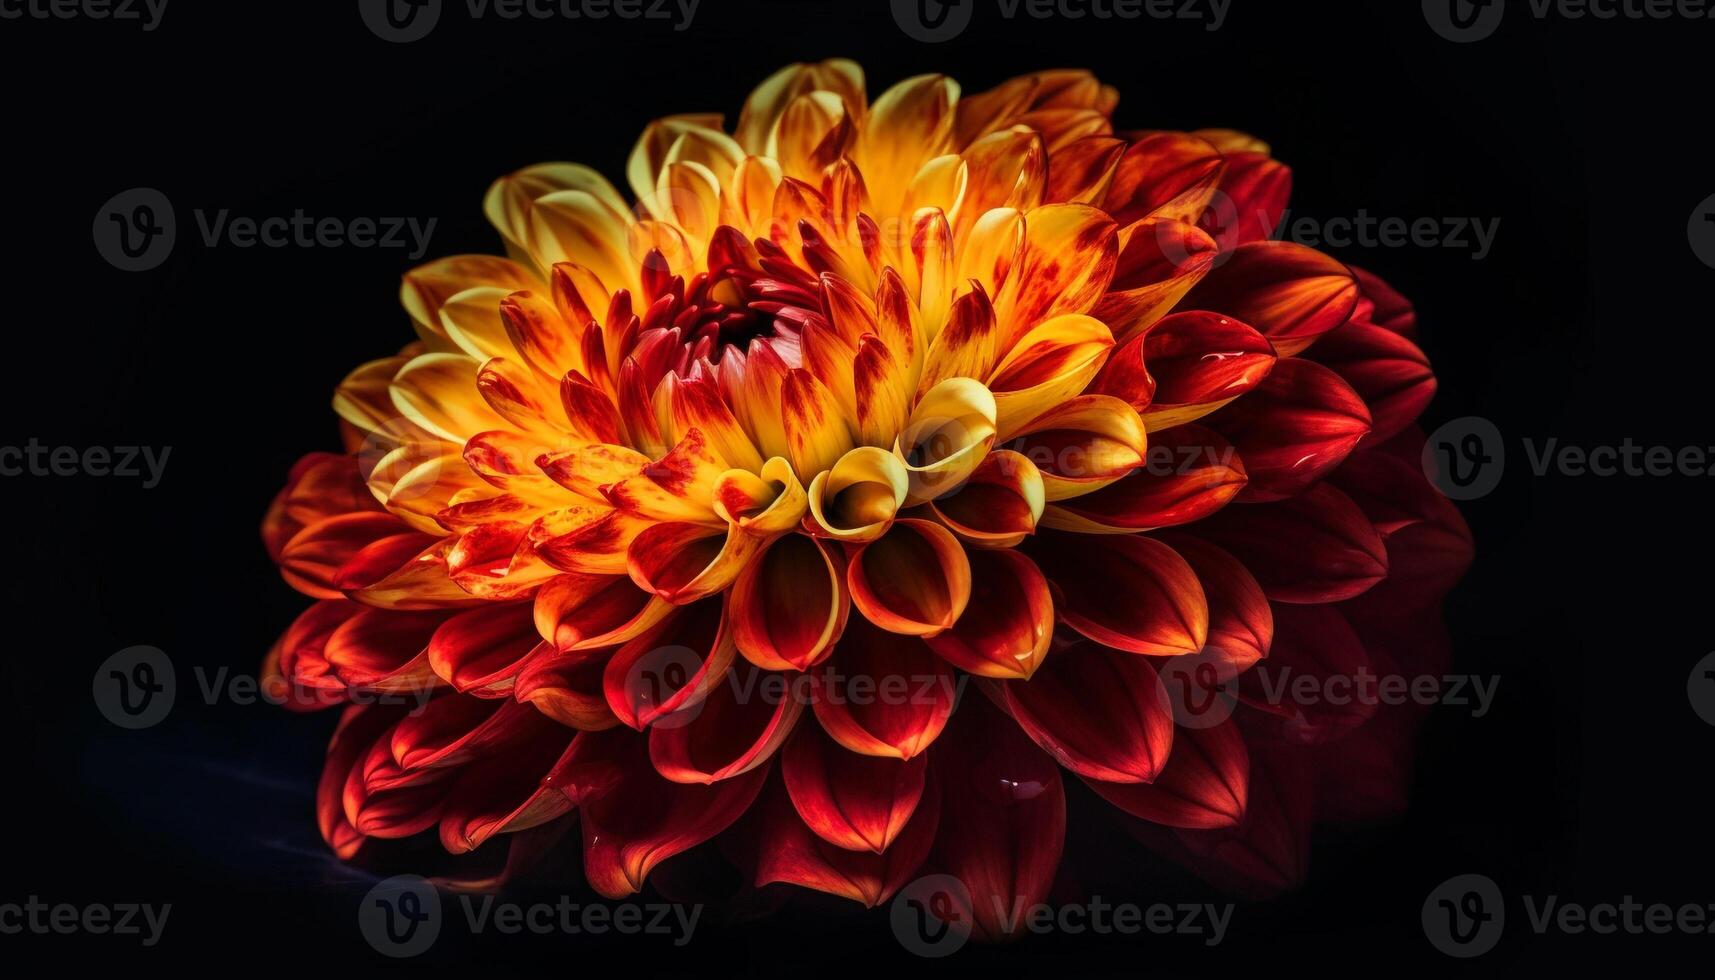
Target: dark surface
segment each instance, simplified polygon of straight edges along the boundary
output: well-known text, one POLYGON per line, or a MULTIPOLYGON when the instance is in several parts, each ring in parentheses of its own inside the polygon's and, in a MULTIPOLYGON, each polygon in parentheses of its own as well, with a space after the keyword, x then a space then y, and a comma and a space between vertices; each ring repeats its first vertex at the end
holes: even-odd
MULTIPOLYGON (((8 754, 0 901, 173 903, 172 919, 158 948, 115 937, 0 936, 0 954, 252 970, 388 968, 359 937, 353 912, 370 878, 328 858, 313 828, 312 788, 332 716, 296 717, 262 705, 202 704, 192 669, 249 673, 304 601, 281 583, 256 538, 261 512, 300 453, 338 447, 328 396, 345 371, 410 339, 394 291, 409 260, 400 250, 204 248, 195 238, 191 208, 258 215, 437 217, 429 256, 499 249, 479 210, 489 180, 531 161, 574 158, 622 180, 624 159, 645 121, 673 111, 736 110, 753 84, 784 62, 847 54, 865 64, 873 92, 911 73, 945 70, 973 93, 1032 67, 1088 66, 1123 93, 1117 121, 1130 128, 1238 127, 1264 136, 1296 171, 1295 215, 1500 218, 1499 240, 1483 262, 1458 249, 1336 249, 1338 257, 1378 271, 1416 301, 1442 388, 1427 423, 1476 414, 1496 421, 1516 458, 1495 494, 1462 506, 1478 539, 1478 563, 1449 603, 1458 671, 1501 677, 1497 707, 1480 720, 1444 709, 1427 728, 1409 815, 1360 834, 1319 833, 1309 885, 1284 900, 1240 907, 1227 943, 1211 951, 1194 938, 1050 937, 932 964, 903 954, 878 913, 813 900, 747 924, 710 928, 682 951, 658 942, 450 936, 408 970, 462 962, 490 973, 615 970, 677 974, 886 962, 888 969, 1078 969, 1136 976, 1288 969, 1345 975, 1446 970, 1418 923, 1423 896, 1451 875, 1480 871, 1508 891, 1588 901, 1715 902, 1703 786, 1714 732, 1687 705, 1686 673, 1707 650, 1708 479, 1531 477, 1518 440, 1708 446, 1709 269, 1686 246, 1686 220, 1715 186, 1705 147, 1706 54, 1715 22, 1539 21, 1517 14, 1490 41, 1454 46, 1429 31, 1415 4, 1237 2, 1220 32, 1180 23, 1007 22, 985 15, 958 41, 930 46, 905 38, 881 3, 706 2, 687 32, 659 23, 469 22, 460 6, 422 43, 390 46, 369 35, 350 4, 173 4, 156 32, 108 22, 0 21, 0 80, 7 94, 5 259, 12 380, 1 395, 8 444, 172 446, 163 484, 88 478, 5 479, 8 649, 0 657, 8 754), (165 648, 179 669, 180 703, 166 724, 135 734, 107 725, 90 701, 90 673, 112 652, 138 643, 165 648), (115 192, 158 187, 178 206, 181 244, 164 267, 140 275, 115 272, 90 245, 90 217, 115 192)), ((1089 886, 1115 901, 1199 901, 1213 896, 1185 874, 1148 859, 1074 794, 1072 854, 1104 870, 1089 886)), ((1476 969, 1706 952, 1709 937, 1531 936, 1515 901, 1505 940, 1476 969)))

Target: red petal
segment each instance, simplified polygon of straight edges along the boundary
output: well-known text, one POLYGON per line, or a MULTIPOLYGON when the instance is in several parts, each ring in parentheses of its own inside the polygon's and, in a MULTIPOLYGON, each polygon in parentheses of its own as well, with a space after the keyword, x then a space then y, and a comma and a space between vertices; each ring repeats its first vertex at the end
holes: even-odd
POLYGON ((1086 778, 1121 783, 1152 782, 1167 763, 1175 729, 1166 691, 1148 659, 1088 643, 1075 643, 1054 652, 1030 681, 984 682, 986 689, 1033 740, 1065 767, 1086 778))
POLYGON ((623 723, 640 731, 668 714, 696 706, 722 682, 736 657, 736 649, 719 600, 711 599, 683 607, 617 650, 607 662, 602 683, 611 709, 623 723))
POLYGON ((1358 395, 1333 371, 1304 359, 1290 358, 1280 362, 1255 390, 1210 417, 1208 423, 1234 444, 1243 460, 1250 481, 1238 498, 1245 503, 1268 502, 1296 496, 1343 462, 1370 431, 1370 413, 1358 395))
POLYGON ((747 663, 712 688, 705 700, 656 719, 649 738, 650 756, 657 771, 672 781, 682 783, 708 783, 733 778, 766 762, 794 730, 804 705, 784 684, 770 686, 769 681, 784 680, 783 675, 766 674, 747 663))
POLYGON ((886 901, 914 878, 935 839, 940 813, 940 791, 932 780, 922 794, 922 799, 884 853, 841 848, 816 835, 795 810, 786 790, 776 785, 762 805, 761 829, 765 839, 756 863, 755 884, 782 882, 848 898, 871 908, 886 901))
POLYGON ((1276 634, 1268 662, 1241 676, 1241 697, 1245 704, 1265 711, 1281 721, 1282 736, 1306 745, 1331 741, 1357 728, 1374 714, 1378 703, 1372 685, 1378 678, 1358 637, 1338 610, 1327 605, 1279 605, 1274 610, 1276 634))
POLYGON ((932 651, 956 667, 979 676, 1002 679, 1029 679, 1046 656, 1053 635, 1054 605, 1046 578, 1031 560, 1017 550, 977 550, 969 553, 972 581, 971 611, 947 631, 925 640, 932 651))
POLYGON ((1158 824, 1193 830, 1205 830, 1239 825, 1246 811, 1249 788, 1249 756, 1237 725, 1229 719, 1209 728, 1178 728, 1168 763, 1152 783, 1115 783, 1086 779, 1086 783, 1106 800, 1133 816, 1158 824))
POLYGON ((1219 511, 1241 493, 1248 478, 1246 468, 1237 451, 1221 435, 1197 425, 1187 424, 1152 434, 1146 464, 1118 481, 1093 493, 1050 505, 1043 519, 1044 527, 1087 533, 1133 532, 1189 524, 1219 511))
POLYGON ((952 670, 920 641, 887 633, 861 619, 854 620, 842 639, 837 656, 811 678, 814 714, 828 734, 848 749, 859 754, 909 759, 921 753, 942 733, 956 701, 956 679, 952 670))
POLYGON ((1373 418, 1373 430, 1361 445, 1367 447, 1385 442, 1414 422, 1429 404, 1437 389, 1437 381, 1426 355, 1408 338, 1356 318, 1327 335, 1308 353, 1311 358, 1337 372, 1365 402, 1373 418))
POLYGON ((1299 353, 1323 335, 1345 323, 1352 315, 1358 304, 1358 288, 1352 273, 1341 263, 1317 251, 1295 243, 1265 241, 1239 246, 1184 299, 1183 307, 1215 311, 1252 326, 1270 340, 1280 356, 1287 357, 1299 353))
POLYGON ((1026 548, 1055 587, 1055 603, 1062 621, 1080 633, 1110 647, 1139 654, 1166 656, 1193 653, 1205 646, 1208 626, 1208 610, 1203 590, 1190 566, 1171 547, 1147 537, 1074 535, 1051 532, 1034 539, 1026 548))
POLYGON ((1340 601, 1360 595, 1388 576, 1388 560, 1385 546, 1368 519, 1345 494, 1324 482, 1293 499, 1270 504, 1230 507, 1196 526, 1197 534, 1223 547, 1246 565, 1272 601, 1309 604, 1340 601))
POLYGON ((791 801, 805 825, 826 842, 847 850, 883 853, 890 848, 912 818, 924 793, 928 756, 903 760, 853 753, 828 737, 818 724, 804 724, 784 750, 781 769, 791 801))
POLYGON ((516 603, 477 609, 454 615, 437 629, 428 646, 428 659, 436 674, 460 692, 492 697, 509 696, 518 671, 529 656, 542 642, 536 630, 531 603, 516 603))
POLYGON ((748 660, 768 670, 806 670, 830 655, 845 628, 850 608, 844 564, 829 544, 796 534, 779 538, 741 573, 727 596, 727 608, 735 643, 748 660))
POLYGON ((854 551, 848 566, 847 579, 852 601, 869 621, 891 632, 917 636, 933 636, 953 626, 965 611, 971 592, 971 571, 964 549, 948 529, 923 519, 898 519, 885 536, 854 551))

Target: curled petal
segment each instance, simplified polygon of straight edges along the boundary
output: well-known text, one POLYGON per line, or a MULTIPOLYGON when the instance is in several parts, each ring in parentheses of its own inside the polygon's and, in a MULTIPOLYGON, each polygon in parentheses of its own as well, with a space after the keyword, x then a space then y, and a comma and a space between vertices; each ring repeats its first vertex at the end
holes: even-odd
POLYGON ((1167 763, 1174 736, 1173 716, 1165 687, 1146 658, 1088 643, 1075 643, 1056 651, 1029 681, 987 681, 984 688, 1037 744, 1064 766, 1082 777, 1118 783, 1145 783, 1153 781, 1167 763))
POLYGON ((1034 532, 1046 505, 1044 478, 1037 466, 1026 456, 1007 450, 997 450, 987 455, 967 481, 954 492, 936 499, 929 504, 934 516, 964 542, 983 548, 1011 548, 1034 532))
POLYGON ((1221 510, 1240 493, 1249 477, 1237 452, 1220 435, 1196 425, 1185 425, 1152 434, 1146 465, 1095 492, 1054 504, 1047 509, 1042 522, 1044 527, 1090 534, 1139 532, 1192 523, 1221 510))
POLYGON ((982 384, 970 378, 952 378, 938 384, 920 400, 907 425, 895 441, 893 451, 905 464, 910 481, 906 506, 915 506, 955 489, 975 471, 997 438, 995 396, 982 384))
POLYGON ((1198 535, 1216 543, 1242 561, 1254 575, 1271 601, 1310 604, 1342 601, 1362 594, 1388 575, 1388 557, 1384 543, 1362 511, 1342 492, 1323 482, 1294 498, 1261 506, 1229 507, 1196 526, 1198 535))
POLYGON ((860 447, 845 454, 832 468, 817 475, 808 489, 808 510, 820 534, 842 541, 861 543, 875 540, 885 534, 906 498, 909 480, 904 463, 895 455, 875 447, 860 447))
POLYGON ((757 696, 762 672, 746 663, 723 683, 715 686, 704 700, 676 715, 658 717, 649 737, 650 757, 658 773, 677 783, 709 783, 733 778, 766 763, 792 733, 804 708, 801 699, 791 696, 757 696))
POLYGON ((771 537, 797 527, 808 506, 808 495, 789 464, 783 457, 773 457, 764 464, 759 474, 747 470, 733 469, 723 474, 716 483, 714 509, 719 516, 740 530, 750 534, 771 537))
POLYGON ((695 601, 720 592, 730 585, 767 542, 764 538, 735 529, 727 531, 696 524, 669 523, 650 526, 633 540, 627 552, 630 577, 640 587, 676 605, 695 601))
POLYGON ((812 676, 812 705, 822 728, 846 749, 863 755, 910 759, 924 752, 943 730, 957 700, 957 680, 951 668, 932 653, 923 643, 885 633, 860 618, 852 622, 840 646, 839 655, 812 676))
POLYGON ((546 716, 565 726, 582 731, 601 731, 621 724, 608 704, 603 687, 603 675, 607 658, 597 655, 567 655, 559 653, 544 644, 520 669, 513 691, 515 700, 532 706, 546 716))
POLYGON ((724 620, 720 602, 711 600, 681 608, 617 650, 607 662, 602 681, 611 709, 624 724, 642 731, 665 716, 700 704, 726 677, 736 655, 732 632, 724 620))
POLYGON ((1371 430, 1370 414, 1361 398, 1331 370, 1299 357, 1281 360, 1256 389, 1211 417, 1208 422, 1232 442, 1242 457, 1249 480, 1239 499, 1249 503, 1273 501, 1297 495, 1342 463, 1371 430))
POLYGON ((1087 779, 1086 783, 1108 802, 1136 817, 1169 827, 1203 830, 1237 826, 1245 815, 1249 792, 1249 755, 1236 723, 1229 718, 1211 727, 1178 728, 1167 764, 1151 783, 1121 783, 1087 779))
POLYGON ((1120 480, 1144 463, 1148 439, 1144 424, 1135 410, 1120 400, 1103 394, 1074 397, 1044 412, 1028 424, 1009 445, 1040 470, 1046 501, 1062 501, 1091 493, 1120 480))
POLYGON ((627 642, 665 617, 672 609, 671 605, 639 589, 623 575, 587 575, 574 573, 560 576, 545 583, 534 598, 533 617, 539 636, 560 652, 607 647, 627 642))
POLYGON ((1272 343, 1279 356, 1290 357, 1309 347, 1316 339, 1347 322, 1358 305, 1359 290, 1352 272, 1333 258, 1296 243, 1264 241, 1239 246, 1186 297, 1184 306, 1215 311, 1252 326, 1272 343))
POLYGON ((1055 604, 1061 619, 1084 636, 1119 650, 1156 657, 1195 653, 1206 644, 1209 616, 1206 597, 1194 571, 1171 547, 1149 537, 1050 534, 1034 538, 1026 548, 1055 588, 1055 604))
POLYGON ((859 548, 852 556, 846 572, 852 601, 870 622, 890 632, 916 636, 933 636, 953 626, 965 611, 972 590, 969 560, 957 539, 942 526, 919 518, 896 521, 886 535, 859 548))
POLYGON ((1015 550, 977 550, 970 553, 972 581, 972 611, 944 633, 925 639, 931 649, 954 666, 978 676, 1003 680, 1029 679, 1043 662, 1053 639, 1054 606, 1047 580, 1031 560, 1015 550))
POLYGON ((367 837, 345 816, 344 789, 355 769, 370 752, 377 741, 407 710, 404 706, 374 705, 353 705, 344 710, 329 744, 316 795, 317 822, 324 840, 341 860, 350 860, 358 851, 367 837))
POLYGON ((787 535, 776 540, 739 575, 727 597, 728 616, 737 647, 751 663, 770 670, 805 670, 830 655, 844 628, 850 609, 844 564, 828 545, 801 535, 787 535))

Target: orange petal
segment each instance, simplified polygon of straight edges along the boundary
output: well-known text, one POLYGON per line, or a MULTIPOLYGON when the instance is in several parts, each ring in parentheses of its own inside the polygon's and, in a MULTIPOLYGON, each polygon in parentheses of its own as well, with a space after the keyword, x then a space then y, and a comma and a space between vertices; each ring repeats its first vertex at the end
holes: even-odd
POLYGON ((972 605, 977 612, 961 617, 952 629, 926 640, 932 651, 956 667, 979 676, 1005 680, 1030 679, 1047 654, 1053 637, 1054 607, 1047 580, 1033 562, 1017 550, 978 550, 969 553, 972 579, 972 605))
POLYGON ((853 604, 873 623, 890 632, 918 636, 933 636, 953 626, 964 612, 971 595, 971 569, 963 548, 948 530, 927 520, 909 519, 896 521, 886 535, 854 552, 846 574, 853 604))
POLYGON ((801 535, 787 535, 776 540, 741 573, 727 596, 728 612, 736 644, 745 657, 758 666, 774 670, 805 670, 830 655, 845 626, 850 607, 843 562, 827 545, 801 535))

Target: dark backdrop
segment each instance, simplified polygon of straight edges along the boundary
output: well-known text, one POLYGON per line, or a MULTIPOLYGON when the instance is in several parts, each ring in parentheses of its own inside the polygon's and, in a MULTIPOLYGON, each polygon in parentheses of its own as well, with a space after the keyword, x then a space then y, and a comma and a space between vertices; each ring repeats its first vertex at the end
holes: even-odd
MULTIPOLYGON (((257 541, 258 518, 297 455, 338 445, 328 394, 347 369, 408 339, 395 288, 410 260, 397 250, 204 248, 195 238, 192 208, 256 215, 437 217, 430 256, 499 248, 479 209, 487 182, 509 169, 548 158, 589 162, 621 182, 625 157, 644 122, 672 111, 737 110, 751 86, 783 62, 847 54, 865 64, 873 91, 911 73, 945 70, 974 92, 1033 67, 1089 66, 1124 93, 1117 119, 1130 128, 1238 127, 1264 136, 1296 171, 1295 215, 1500 218, 1495 250, 1351 248, 1336 254, 1383 274, 1415 300, 1442 384, 1429 424, 1471 414, 1495 420, 1515 457, 1496 492, 1463 506, 1478 539, 1478 564, 1449 602, 1458 671, 1501 677, 1497 707, 1485 719, 1443 710, 1428 726, 1408 817, 1361 833, 1318 835, 1310 884, 1283 900, 1241 908, 1229 942, 1213 951, 1185 938, 1038 939, 1003 951, 968 950, 942 969, 1101 969, 1123 974, 1292 969, 1347 974, 1445 969, 1417 922, 1423 895, 1453 873, 1484 872, 1508 890, 1594 901, 1707 902, 1715 898, 1702 793, 1712 732, 1686 703, 1686 674, 1707 649, 1708 481, 1529 475, 1518 440, 1706 445, 1711 271, 1687 247, 1687 218, 1715 186, 1705 147, 1709 22, 1537 21, 1516 12, 1491 40, 1455 46, 1432 33, 1415 3, 1235 1, 1226 24, 1001 21, 987 3, 963 38, 930 46, 904 36, 881 3, 705 1, 687 32, 659 23, 469 22, 460 5, 421 43, 388 45, 367 32, 352 4, 178 3, 152 33, 114 22, 0 20, 0 78, 5 95, 6 444, 172 446, 164 481, 152 491, 121 479, 5 479, 7 649, 0 656, 7 779, 0 900, 173 902, 171 925, 154 951, 114 937, 0 936, 0 953, 345 972, 387 964, 361 943, 352 913, 370 879, 328 860, 314 831, 310 798, 332 716, 294 717, 265 706, 207 705, 186 689, 167 723, 133 734, 106 724, 90 700, 91 671, 113 651, 140 643, 168 650, 187 689, 193 667, 249 673, 304 601, 281 583, 257 541), (91 216, 115 193, 138 185, 160 188, 178 207, 180 246, 162 268, 131 275, 107 266, 91 244, 91 216)), ((443 938, 434 956, 498 973, 601 969, 671 973, 876 962, 915 971, 877 914, 812 902, 755 922, 712 930, 688 948, 565 939, 443 938)), ((1531 937, 1519 918, 1479 968, 1707 949, 1707 937, 1531 937)), ((1131 847, 1092 814, 1068 848, 1109 862, 1113 900, 1202 900, 1212 893, 1169 866, 1117 856, 1131 847)))

